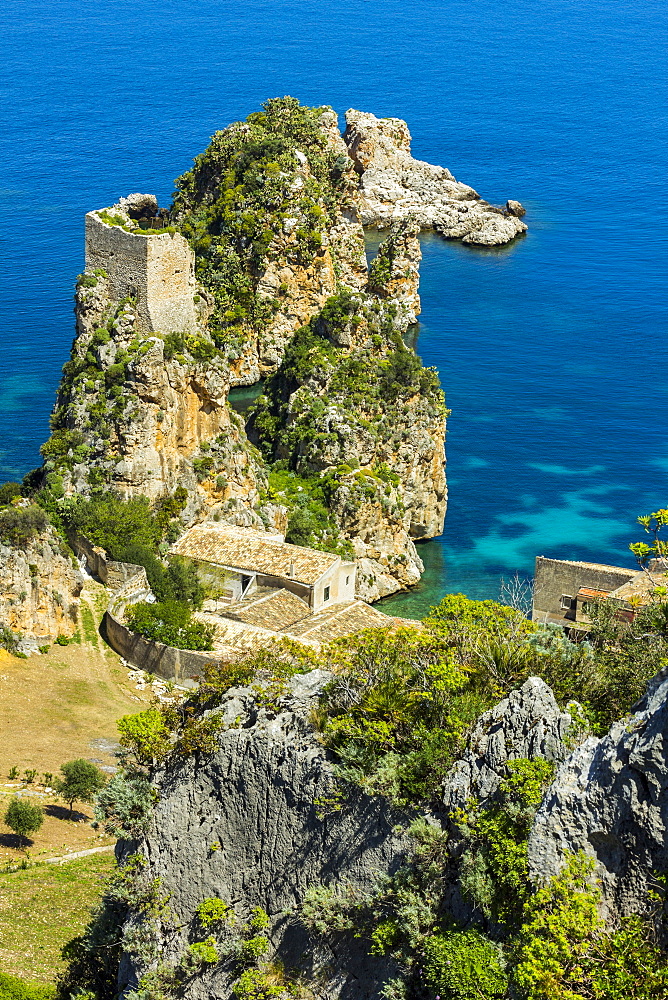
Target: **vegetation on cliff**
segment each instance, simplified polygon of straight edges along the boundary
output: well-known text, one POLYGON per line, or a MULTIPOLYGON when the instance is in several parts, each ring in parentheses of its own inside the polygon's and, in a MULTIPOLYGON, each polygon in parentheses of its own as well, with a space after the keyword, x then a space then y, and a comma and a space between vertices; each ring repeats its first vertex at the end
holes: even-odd
MULTIPOLYGON (((351 934, 365 942, 371 956, 387 956, 401 974, 385 986, 385 998, 472 1000, 513 997, 523 1000, 660 1000, 668 987, 668 967, 662 948, 663 882, 658 878, 655 897, 639 901, 639 914, 605 925, 598 914, 599 892, 589 859, 573 854, 563 873, 537 887, 530 882, 526 843, 536 810, 554 774, 554 763, 541 756, 507 760, 498 789, 485 801, 470 800, 443 825, 435 820, 449 769, 463 755, 471 728, 483 711, 536 674, 553 684, 572 719, 567 739, 573 747, 594 727, 600 731, 630 709, 637 689, 665 662, 668 640, 663 622, 661 595, 635 623, 614 617, 604 601, 595 612, 591 643, 571 644, 559 630, 528 621, 521 612, 494 602, 475 602, 456 595, 445 598, 419 628, 367 632, 332 644, 317 653, 286 642, 231 665, 208 669, 198 692, 181 707, 152 710, 124 723, 122 741, 142 771, 196 754, 201 761, 216 748, 216 708, 230 688, 245 684, 270 714, 278 712, 290 677, 319 667, 332 674, 310 719, 322 742, 336 756, 336 785, 328 798, 316 804, 323 816, 344 809, 353 789, 390 798, 404 813, 414 847, 396 872, 379 876, 375 889, 360 894, 344 882, 310 887, 300 907, 301 918, 311 934, 331 942, 351 934), (434 810, 415 820, 415 806, 434 810)), ((288 979, 275 986, 270 967, 259 951, 252 967, 253 997, 284 996, 288 979)), ((158 994, 147 978, 142 987, 150 997, 178 995, 181 978, 163 971, 158 994)), ((223 937, 206 927, 212 963, 228 962, 223 937)), ((234 994, 242 995, 249 977, 239 968, 234 994)))
POLYGON ((196 252, 198 280, 214 295, 215 308, 208 325, 217 347, 237 348, 253 333, 258 334, 280 305, 278 300, 257 294, 258 277, 265 262, 280 255, 286 262, 302 265, 323 252, 323 231, 337 219, 352 170, 352 163, 334 149, 319 119, 327 108, 306 108, 292 97, 271 99, 263 104, 263 109, 215 134, 208 149, 195 159, 194 168, 178 178, 172 214, 196 252))

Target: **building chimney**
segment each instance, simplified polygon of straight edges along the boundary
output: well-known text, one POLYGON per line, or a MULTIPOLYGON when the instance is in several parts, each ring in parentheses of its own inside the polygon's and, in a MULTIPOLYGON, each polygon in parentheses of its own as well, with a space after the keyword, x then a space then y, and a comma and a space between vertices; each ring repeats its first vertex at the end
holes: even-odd
POLYGON ((292 560, 289 565, 289 573, 288 575, 291 580, 294 576, 295 569, 294 567, 294 563, 292 560))

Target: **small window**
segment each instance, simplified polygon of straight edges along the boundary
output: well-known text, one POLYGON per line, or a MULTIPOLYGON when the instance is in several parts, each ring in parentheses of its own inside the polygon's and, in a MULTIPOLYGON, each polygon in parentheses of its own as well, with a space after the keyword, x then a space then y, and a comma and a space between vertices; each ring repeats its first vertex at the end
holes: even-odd
POLYGON ((330 588, 331 587, 327 586, 324 589, 324 602, 328 601, 330 597, 330 588))
POLYGON ((587 601, 582 601, 581 612, 584 614, 589 615, 591 611, 591 602, 587 601))
POLYGON ((350 578, 351 577, 347 576, 345 582, 346 586, 350 585, 349 584, 350 578))
POLYGON ((568 595, 561 595, 561 608, 566 610, 570 610, 573 605, 573 600, 572 596, 568 595))

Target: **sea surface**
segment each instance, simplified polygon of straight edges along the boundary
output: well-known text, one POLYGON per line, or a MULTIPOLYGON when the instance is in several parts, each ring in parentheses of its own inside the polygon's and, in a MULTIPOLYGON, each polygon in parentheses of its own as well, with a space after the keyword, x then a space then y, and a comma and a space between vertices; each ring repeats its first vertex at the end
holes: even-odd
POLYGON ((451 410, 447 447, 450 500, 444 535, 419 547, 427 569, 419 589, 385 603, 397 613, 418 615, 447 591, 496 598, 501 577, 531 574, 535 554, 629 564, 628 542, 639 537, 635 516, 668 505, 667 112, 668 17, 664 0, 335 0, 6 0, 0 12, 1 65, 0 86, 0 480, 19 478, 38 463, 60 372, 73 336, 73 284, 83 265, 83 213, 133 191, 152 191, 168 205, 175 176, 186 170, 214 131, 246 115, 268 97, 291 94, 307 104, 331 104, 341 117, 348 106, 408 120, 415 156, 447 167, 492 203, 518 198, 527 208, 528 235, 506 249, 476 250, 432 236, 423 238, 422 312, 416 347, 425 362, 438 368, 451 410))

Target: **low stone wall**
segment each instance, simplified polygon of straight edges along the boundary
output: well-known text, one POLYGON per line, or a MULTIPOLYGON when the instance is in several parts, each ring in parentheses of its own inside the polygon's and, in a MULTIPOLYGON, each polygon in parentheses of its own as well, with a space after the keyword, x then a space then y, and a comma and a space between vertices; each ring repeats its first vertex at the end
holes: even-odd
POLYGON ((134 666, 171 681, 187 681, 202 675, 206 666, 216 660, 215 653, 197 653, 189 649, 179 649, 151 639, 146 639, 123 624, 123 615, 128 604, 134 604, 143 597, 137 595, 138 580, 132 579, 113 596, 106 611, 102 624, 105 638, 113 650, 134 666))
POLYGON ((85 558, 88 570, 113 591, 119 590, 125 583, 139 574, 143 574, 147 590, 150 593, 144 568, 135 564, 130 564, 109 559, 104 549, 94 544, 82 535, 74 533, 69 536, 70 544, 79 557, 85 558))
POLYGON ((167 679, 186 683, 202 675, 205 666, 220 659, 213 653, 204 653, 174 648, 153 640, 148 640, 128 628, 123 622, 126 607, 144 600, 152 595, 144 567, 108 559, 105 551, 81 535, 77 534, 69 538, 75 552, 86 560, 88 569, 113 591, 112 596, 102 622, 101 633, 112 649, 134 666, 167 679))

